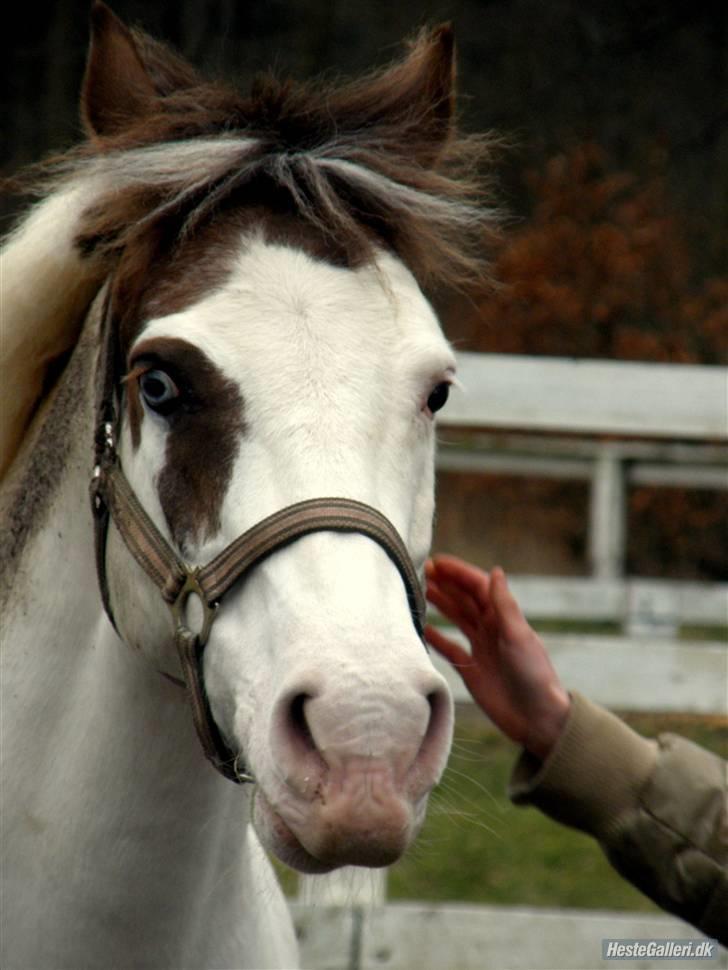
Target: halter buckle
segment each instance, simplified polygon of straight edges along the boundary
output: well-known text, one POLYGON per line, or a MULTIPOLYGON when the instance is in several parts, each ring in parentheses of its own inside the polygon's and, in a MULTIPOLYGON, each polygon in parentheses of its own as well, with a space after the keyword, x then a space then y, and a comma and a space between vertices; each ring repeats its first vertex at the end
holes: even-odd
POLYGON ((195 595, 199 601, 203 612, 202 621, 199 631, 195 634, 200 647, 204 647, 207 641, 213 621, 217 616, 218 603, 208 604, 204 591, 199 581, 199 566, 187 570, 184 582, 175 599, 169 606, 172 615, 176 630, 189 630, 185 614, 185 607, 190 596, 195 595))
POLYGON ((113 423, 107 420, 103 426, 103 443, 105 448, 106 454, 113 457, 116 452, 116 447, 113 423))

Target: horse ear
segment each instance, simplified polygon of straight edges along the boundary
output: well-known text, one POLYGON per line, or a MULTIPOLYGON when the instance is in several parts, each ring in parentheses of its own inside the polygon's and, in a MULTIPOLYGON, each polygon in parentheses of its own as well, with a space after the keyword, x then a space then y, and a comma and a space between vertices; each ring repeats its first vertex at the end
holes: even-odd
POLYGON ((419 123, 423 139, 429 139, 431 147, 431 162, 435 163, 453 132, 455 116, 456 72, 455 41, 451 25, 447 23, 437 27, 414 43, 410 54, 403 66, 412 73, 412 93, 414 102, 421 112, 419 123))
POLYGON ((349 98, 353 116, 373 133, 379 128, 386 128, 390 137, 395 134, 403 152, 426 169, 436 166, 454 130, 456 66, 453 31, 449 22, 428 30, 424 30, 412 41, 407 57, 387 69, 355 85, 343 94, 344 99, 349 98))
POLYGON ((133 34, 105 4, 97 0, 91 9, 91 39, 81 97, 81 117, 87 132, 91 137, 117 134, 149 112, 156 96, 153 82, 142 60, 133 34))
POLYGON ((91 12, 91 40, 81 98, 81 115, 87 133, 92 137, 119 134, 159 107, 160 99, 199 85, 202 81, 196 71, 185 61, 160 43, 138 30, 131 30, 100 0, 95 0, 91 12))

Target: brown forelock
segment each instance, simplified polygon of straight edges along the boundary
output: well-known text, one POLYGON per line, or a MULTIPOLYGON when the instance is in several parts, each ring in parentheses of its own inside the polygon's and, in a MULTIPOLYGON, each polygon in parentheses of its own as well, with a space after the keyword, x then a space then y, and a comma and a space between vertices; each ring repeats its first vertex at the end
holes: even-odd
POLYGON ((163 467, 157 482, 159 498, 171 535, 183 555, 190 543, 214 536, 220 527, 220 513, 245 425, 243 400, 235 383, 226 377, 200 348, 181 338, 160 337, 144 340, 135 347, 130 367, 157 368, 163 370, 174 380, 182 395, 179 407, 164 419, 168 427, 163 467))
POLYGON ((447 27, 418 37, 405 61, 353 83, 324 85, 284 83, 271 76, 258 80, 248 98, 225 86, 198 81, 193 72, 187 76, 178 59, 154 42, 134 34, 138 52, 159 94, 134 120, 109 134, 97 133, 83 150, 88 160, 107 153, 201 137, 241 137, 240 158, 217 163, 212 150, 209 181, 179 203, 175 202, 181 186, 166 181, 163 186, 136 182, 109 190, 84 217, 78 241, 82 248, 105 251, 114 258, 126 246, 140 221, 164 210, 187 234, 222 205, 264 205, 275 212, 296 210, 300 220, 315 224, 328 240, 328 249, 351 261, 373 253, 372 240, 376 238, 394 249, 423 283, 459 284, 482 277, 488 217, 450 223, 446 217, 438 223, 431 210, 410 206, 375 189, 346 179, 342 172, 329 170, 317 189, 297 160, 323 149, 325 157, 349 162, 441 202, 465 202, 473 215, 483 200, 484 183, 474 172, 492 146, 492 141, 457 134, 453 121, 452 36, 447 27), (288 181, 280 176, 280 160, 290 166, 288 181))

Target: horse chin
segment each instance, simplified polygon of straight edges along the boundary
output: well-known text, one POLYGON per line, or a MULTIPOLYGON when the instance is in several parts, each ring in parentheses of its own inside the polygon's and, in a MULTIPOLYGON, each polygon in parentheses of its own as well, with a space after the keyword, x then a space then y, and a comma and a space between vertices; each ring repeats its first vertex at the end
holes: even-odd
POLYGON ((364 829, 358 831, 344 830, 337 835, 329 831, 322 835, 326 823, 314 826, 314 833, 306 832, 304 824, 300 826, 300 835, 293 831, 299 826, 288 823, 271 804, 262 789, 258 788, 255 796, 254 821, 256 830, 267 850, 288 866, 305 874, 320 874, 329 872, 342 866, 355 866, 377 868, 391 865, 400 858, 418 832, 425 814, 426 797, 416 806, 414 820, 412 810, 401 804, 398 818, 389 820, 383 827, 386 831, 378 830, 375 837, 364 829))
POLYGON ((287 866, 305 874, 321 874, 329 872, 336 868, 336 864, 328 864, 318 859, 305 849, 303 845, 283 819, 279 813, 274 810, 261 790, 256 791, 254 823, 264 847, 287 866))

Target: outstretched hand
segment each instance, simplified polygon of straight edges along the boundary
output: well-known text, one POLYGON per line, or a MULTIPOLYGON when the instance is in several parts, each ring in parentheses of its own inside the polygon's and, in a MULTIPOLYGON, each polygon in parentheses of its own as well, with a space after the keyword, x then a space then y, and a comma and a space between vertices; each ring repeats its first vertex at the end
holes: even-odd
POLYGON ((568 716, 570 699, 560 682, 541 640, 527 622, 509 588, 503 570, 497 567, 489 574, 453 556, 437 556, 426 564, 427 596, 432 604, 464 633, 472 646, 469 652, 433 626, 426 626, 425 636, 429 643, 451 663, 459 673, 476 702, 503 733, 541 759, 546 757, 559 736, 568 716))

